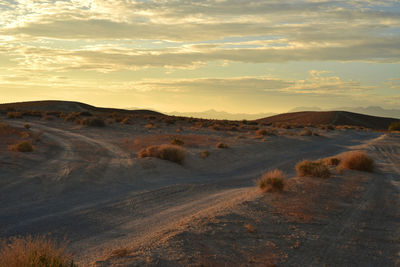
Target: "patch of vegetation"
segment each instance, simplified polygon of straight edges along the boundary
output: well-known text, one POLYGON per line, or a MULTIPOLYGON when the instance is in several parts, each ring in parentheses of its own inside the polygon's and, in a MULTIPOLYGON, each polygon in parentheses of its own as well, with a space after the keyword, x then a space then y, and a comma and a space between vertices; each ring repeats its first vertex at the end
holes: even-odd
POLYGON ((217 148, 224 149, 229 148, 229 146, 227 144, 220 142, 216 145, 217 148))
POLYGON ((121 120, 121 124, 127 125, 132 123, 131 122, 131 121, 129 117, 125 117, 125 118, 121 120))
POLYGON ((183 146, 184 145, 184 141, 181 140, 177 138, 174 138, 171 142, 172 145, 176 145, 183 146))
POLYGON ((257 182, 258 185, 260 189, 264 192, 282 192, 284 188, 285 182, 284 182, 286 178, 284 173, 280 170, 276 169, 273 170, 268 172, 262 175, 262 176, 257 182))
POLYGON ((305 128, 298 134, 301 136, 312 136, 313 134, 313 133, 309 128, 305 128))
POLYGON ((13 119, 19 119, 23 118, 23 116, 22 112, 8 112, 7 115, 8 118, 13 119))
POLYGON ((264 129, 260 129, 256 131, 256 135, 263 136, 267 135, 268 133, 268 131, 264 129))
POLYGON ((15 267, 77 267, 72 260, 72 256, 66 252, 65 246, 58 246, 57 242, 48 238, 42 236, 36 237, 29 236, 27 237, 16 237, 6 241, 2 241, 0 244, 0 266, 15 267))
POLYGON ((297 175, 300 176, 310 176, 315 177, 326 178, 330 177, 331 174, 327 166, 325 165, 321 162, 320 161, 314 162, 310 160, 304 160, 296 164, 297 175))
POLYGON ((85 118, 80 120, 80 124, 83 125, 95 127, 104 127, 105 125, 105 121, 103 119, 96 117, 92 117, 94 118, 85 118))
POLYGON ((141 150, 138 154, 139 159, 140 158, 149 157, 154 157, 173 162, 180 164, 183 164, 184 160, 186 156, 186 152, 180 147, 175 145, 163 144, 164 145, 159 145, 151 146, 141 150))
POLYGON ((388 129, 390 131, 400 131, 400 122, 395 122, 391 123, 391 124, 388 129))
POLYGON ((331 158, 327 158, 320 160, 324 165, 331 166, 338 166, 340 162, 340 159, 335 157, 329 157, 331 158))
POLYGON ((201 151, 201 156, 202 158, 206 158, 209 157, 210 153, 210 152, 206 150, 202 150, 204 151, 201 151))
POLYGON ((341 164, 340 162, 339 168, 342 169, 349 169, 363 171, 369 172, 373 172, 375 167, 374 160, 364 152, 360 151, 352 151, 345 153, 342 157, 341 164))
POLYGON ((9 146, 9 148, 11 151, 26 152, 33 152, 34 150, 34 148, 31 141, 23 141, 16 144, 9 146))
POLYGON ((256 229, 250 224, 245 224, 244 227, 247 231, 247 232, 251 233, 255 233, 256 231, 256 229))

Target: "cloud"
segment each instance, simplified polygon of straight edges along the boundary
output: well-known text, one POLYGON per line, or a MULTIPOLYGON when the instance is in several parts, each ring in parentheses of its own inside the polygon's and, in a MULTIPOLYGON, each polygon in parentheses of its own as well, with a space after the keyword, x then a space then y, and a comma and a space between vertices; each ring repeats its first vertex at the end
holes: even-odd
POLYGON ((309 47, 300 43, 282 47, 236 48, 225 48, 221 45, 209 45, 183 46, 174 48, 156 49, 142 49, 99 47, 73 50, 19 45, 4 46, 0 52, 6 54, 14 56, 13 60, 18 63, 17 69, 49 71, 88 70, 95 70, 103 72, 116 71, 126 69, 134 70, 140 68, 154 67, 183 68, 192 69, 212 61, 236 62, 245 63, 262 63, 308 61, 354 61, 373 62, 398 63, 400 59, 400 47, 396 44, 400 43, 400 38, 393 36, 391 43, 384 40, 370 40, 366 42, 355 42, 345 47, 341 46, 329 46, 309 47))
POLYGON ((400 14, 394 10, 380 8, 395 5, 395 1, 286 1, 252 1, 248 0, 222 1, 201 0, 197 1, 119 1, 109 0, 31 1, 0 1, 2 16, 0 23, 0 44, 12 46, 19 62, 33 62, 35 57, 40 58, 33 66, 35 70, 41 65, 58 69, 63 63, 68 68, 97 69, 101 71, 143 67, 181 67, 188 68, 211 61, 220 60, 257 63, 297 61, 334 61, 399 62, 400 52, 398 31, 400 27, 400 14), (88 41, 101 44, 118 40, 132 41, 143 40, 174 41, 176 50, 171 52, 168 45, 161 46, 161 51, 138 51, 138 47, 134 47, 130 50, 117 49, 113 51, 92 51, 85 48, 84 43, 88 41), (81 40, 81 47, 72 49, 56 49, 53 40, 81 40), (73 58, 76 63, 69 61, 66 56, 73 58), (15 49, 25 50, 22 55, 15 49), (205 47, 212 44, 217 47, 205 47), (187 46, 193 50, 187 52, 187 46))

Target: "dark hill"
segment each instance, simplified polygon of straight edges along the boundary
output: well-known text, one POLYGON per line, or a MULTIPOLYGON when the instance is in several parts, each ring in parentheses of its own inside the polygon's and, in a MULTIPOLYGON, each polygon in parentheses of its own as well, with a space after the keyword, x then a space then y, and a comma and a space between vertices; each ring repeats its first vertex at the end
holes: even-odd
POLYGON ((343 111, 306 111, 300 112, 286 113, 272 116, 257 120, 258 122, 271 123, 283 123, 291 125, 341 125, 360 126, 373 129, 379 130, 388 129, 388 127, 392 122, 396 122, 400 121, 399 119, 391 118, 379 117, 343 111))
POLYGON ((0 111, 43 111, 66 112, 76 112, 87 111, 97 113, 110 113, 114 112, 130 114, 151 115, 163 115, 161 113, 149 110, 127 110, 123 109, 107 108, 97 107, 79 102, 67 101, 48 100, 46 101, 35 101, 12 103, 0 104, 0 111))

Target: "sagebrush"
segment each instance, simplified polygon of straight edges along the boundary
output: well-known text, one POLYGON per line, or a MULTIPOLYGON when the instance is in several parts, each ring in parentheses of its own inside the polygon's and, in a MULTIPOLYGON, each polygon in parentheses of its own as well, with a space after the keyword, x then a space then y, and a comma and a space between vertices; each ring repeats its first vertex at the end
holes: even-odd
POLYGON ((148 147, 143 149, 138 153, 138 157, 142 158, 147 157, 154 157, 174 162, 182 165, 186 156, 185 150, 183 150, 180 146, 165 144, 162 145, 157 145, 148 147))
POLYGON ((15 237, 5 240, 0 243, 0 266, 15 267, 76 267, 73 261, 71 254, 67 253, 65 245, 60 245, 54 240, 45 236, 39 236, 35 237, 31 236, 25 237, 15 237))
POLYGON ((296 164, 297 175, 300 176, 308 176, 324 178, 330 177, 331 174, 327 166, 323 164, 323 163, 319 161, 315 162, 310 160, 304 160, 296 164))
POLYGON ((264 192, 282 192, 284 188, 286 176, 285 175, 281 170, 275 169, 273 170, 268 172, 262 175, 262 176, 257 182, 258 185, 260 189, 264 192))

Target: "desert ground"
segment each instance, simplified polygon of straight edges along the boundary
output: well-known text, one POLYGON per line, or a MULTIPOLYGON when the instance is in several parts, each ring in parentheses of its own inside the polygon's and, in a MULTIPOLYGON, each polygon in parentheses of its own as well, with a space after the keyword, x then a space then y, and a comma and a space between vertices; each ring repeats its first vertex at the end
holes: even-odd
POLYGON ((210 124, 190 119, 160 120, 153 116, 133 117, 123 123, 115 119, 106 119, 106 127, 92 127, 71 122, 55 116, 42 118, 25 116, 19 119, 9 119, 4 113, 0 119, 2 126, 0 146, 0 238, 17 236, 49 234, 58 240, 66 240, 77 266, 400 266, 400 134, 353 127, 308 127, 313 134, 304 134, 304 127, 281 127, 243 122, 214 122, 210 124), (339 155, 352 150, 362 150, 374 159, 376 167, 373 173, 329 167, 332 174, 330 178, 304 177, 297 176, 295 164, 304 159, 315 160, 339 155), (151 157, 138 158, 139 150, 153 145, 170 144, 175 138, 187 155, 182 164, 151 157), (263 193, 254 182, 264 173, 275 168, 282 170, 287 176, 285 189, 280 193, 263 193), (25 153, 11 150, 9 145, 26 139, 33 143, 34 151, 25 153), (217 148, 219 142, 226 144, 228 148, 217 148), (266 130, 263 134, 257 133, 261 128, 266 130))

